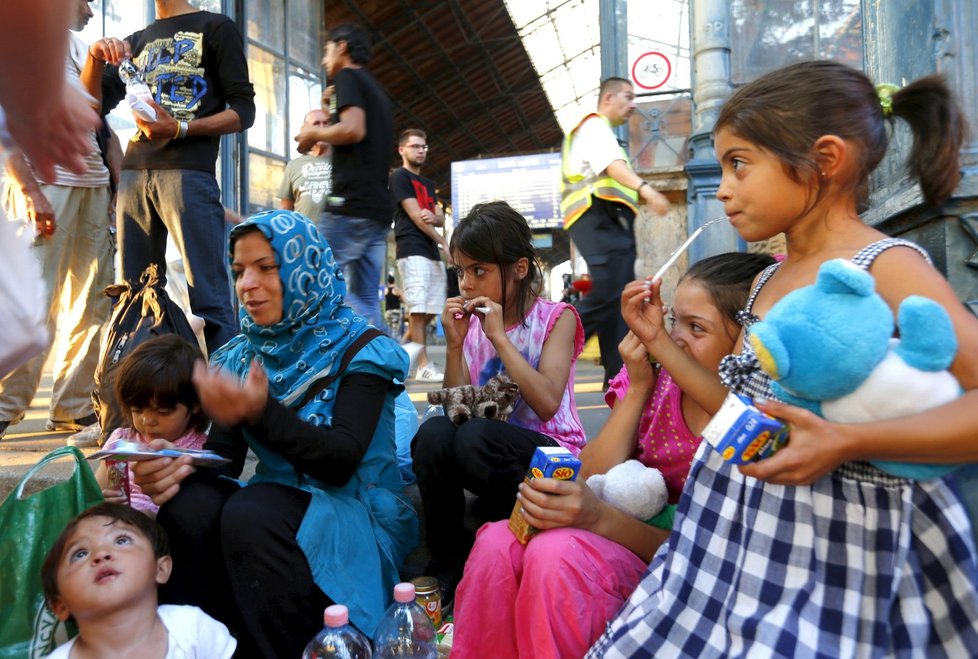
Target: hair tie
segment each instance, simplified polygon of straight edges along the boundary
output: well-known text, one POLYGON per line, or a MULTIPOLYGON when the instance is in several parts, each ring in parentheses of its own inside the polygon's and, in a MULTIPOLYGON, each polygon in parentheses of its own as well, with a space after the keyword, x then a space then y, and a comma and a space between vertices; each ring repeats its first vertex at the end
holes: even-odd
POLYGON ((891 83, 876 84, 875 88, 882 111, 883 117, 888 117, 892 114, 893 106, 893 94, 899 91, 900 87, 891 83))

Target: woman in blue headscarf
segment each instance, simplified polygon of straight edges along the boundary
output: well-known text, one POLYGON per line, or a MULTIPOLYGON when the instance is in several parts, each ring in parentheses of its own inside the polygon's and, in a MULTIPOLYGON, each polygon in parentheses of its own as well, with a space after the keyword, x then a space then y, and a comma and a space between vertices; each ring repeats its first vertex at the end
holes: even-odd
POLYGON ((210 370, 199 364, 194 380, 204 409, 214 422, 206 446, 231 460, 218 477, 213 469, 194 469, 186 458, 143 462, 136 467, 136 482, 162 506, 157 519, 172 538, 174 572, 163 592, 163 602, 195 604, 227 624, 239 638, 239 650, 267 657, 300 656, 307 641, 322 627, 322 610, 332 602, 347 605, 351 622, 371 637, 389 601, 402 562, 418 541, 417 515, 405 497, 395 458, 394 405, 408 366, 407 354, 343 303, 346 285, 329 248, 314 225, 296 212, 273 211, 257 214, 231 230, 230 260, 240 307, 241 333, 213 355, 210 370), (238 481, 249 447, 259 459, 255 475, 244 488, 238 481))

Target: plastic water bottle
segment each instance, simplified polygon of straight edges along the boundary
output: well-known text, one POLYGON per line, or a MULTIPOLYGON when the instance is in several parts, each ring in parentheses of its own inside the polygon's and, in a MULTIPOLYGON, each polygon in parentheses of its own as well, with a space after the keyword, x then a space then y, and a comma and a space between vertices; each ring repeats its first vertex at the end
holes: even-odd
POLYGON ((156 120, 156 110, 148 103, 153 97, 148 86, 143 79, 142 74, 130 59, 124 59, 119 66, 119 75, 126 87, 126 98, 134 114, 146 121, 152 122, 156 120))
POLYGON ((421 424, 427 421, 431 418, 438 416, 445 416, 444 405, 439 405, 429 404, 421 419, 421 424))
POLYGON ((436 659, 437 653, 435 629, 431 620, 425 611, 415 600, 415 587, 412 582, 398 583, 394 589, 394 602, 378 626, 374 637, 377 659, 403 658, 418 659, 436 659))
POLYGON ((357 630, 348 624, 348 608, 343 605, 333 605, 326 608, 324 614, 325 627, 308 644, 303 652, 302 659, 372 659, 372 653, 369 640, 357 630))

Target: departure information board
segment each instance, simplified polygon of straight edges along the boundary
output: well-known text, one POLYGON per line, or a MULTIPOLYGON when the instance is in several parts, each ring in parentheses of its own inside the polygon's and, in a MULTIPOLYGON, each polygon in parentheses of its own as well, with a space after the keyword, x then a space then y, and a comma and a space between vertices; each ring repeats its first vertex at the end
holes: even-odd
POLYGON ((451 169, 453 216, 457 221, 464 217, 475 204, 489 201, 504 200, 525 217, 532 229, 559 228, 563 225, 559 207, 560 195, 560 175, 561 157, 558 152, 498 158, 452 162, 451 169))

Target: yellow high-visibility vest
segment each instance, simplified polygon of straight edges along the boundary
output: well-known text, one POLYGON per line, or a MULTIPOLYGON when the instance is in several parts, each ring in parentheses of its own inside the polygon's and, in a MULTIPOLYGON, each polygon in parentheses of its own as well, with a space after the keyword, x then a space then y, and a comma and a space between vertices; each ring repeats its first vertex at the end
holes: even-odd
MULTIPOLYGON (((580 172, 571 172, 570 155, 571 143, 574 136, 583 123, 592 117, 600 117, 611 129, 611 122, 605 117, 596 111, 585 116, 565 137, 562 149, 561 211, 564 219, 563 228, 567 229, 592 205, 592 195, 616 203, 621 203, 637 214, 638 195, 636 191, 621 184, 608 175, 594 174, 587 176, 580 172)), ((622 147, 620 156, 627 163, 629 158, 622 147)))

